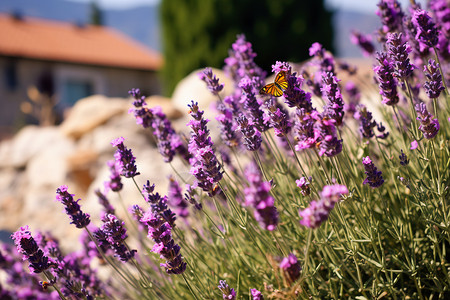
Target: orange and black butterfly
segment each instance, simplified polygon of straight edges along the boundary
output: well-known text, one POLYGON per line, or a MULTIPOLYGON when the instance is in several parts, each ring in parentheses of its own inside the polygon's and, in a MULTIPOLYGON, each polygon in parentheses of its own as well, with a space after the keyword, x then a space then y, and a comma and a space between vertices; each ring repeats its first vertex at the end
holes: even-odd
POLYGON ((261 88, 260 93, 261 94, 270 94, 276 97, 278 97, 282 96, 284 91, 288 86, 288 82, 286 78, 286 72, 284 71, 280 71, 276 76, 274 82, 266 85, 261 88))

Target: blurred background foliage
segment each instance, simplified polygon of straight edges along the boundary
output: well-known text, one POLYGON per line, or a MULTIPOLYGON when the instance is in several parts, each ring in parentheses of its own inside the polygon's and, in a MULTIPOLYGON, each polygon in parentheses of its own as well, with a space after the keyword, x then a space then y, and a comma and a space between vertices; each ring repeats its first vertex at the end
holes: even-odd
POLYGON ((323 0, 308 1, 304 0, 214 0, 210 1, 198 0, 162 0, 160 6, 162 33, 163 51, 165 58, 165 65, 161 75, 165 84, 164 93, 170 95, 178 82, 195 69, 206 67, 222 67, 224 59, 228 56, 227 50, 235 40, 237 34, 244 33, 258 55, 254 61, 266 71, 271 72, 271 66, 276 60, 299 62, 309 57, 308 50, 313 42, 319 42, 328 50, 333 51, 333 39, 332 12, 325 7, 323 0))

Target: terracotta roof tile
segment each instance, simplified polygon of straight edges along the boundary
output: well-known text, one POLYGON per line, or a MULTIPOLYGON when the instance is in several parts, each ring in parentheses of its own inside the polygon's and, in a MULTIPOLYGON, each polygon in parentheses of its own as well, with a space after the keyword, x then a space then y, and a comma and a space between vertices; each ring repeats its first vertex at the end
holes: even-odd
POLYGON ((24 57, 38 59, 107 66, 112 66, 136 69, 151 70, 158 70, 162 65, 163 61, 160 54, 117 32, 108 27, 88 25, 81 27, 74 24, 27 17, 19 21, 6 14, 0 14, 0 55, 24 57))

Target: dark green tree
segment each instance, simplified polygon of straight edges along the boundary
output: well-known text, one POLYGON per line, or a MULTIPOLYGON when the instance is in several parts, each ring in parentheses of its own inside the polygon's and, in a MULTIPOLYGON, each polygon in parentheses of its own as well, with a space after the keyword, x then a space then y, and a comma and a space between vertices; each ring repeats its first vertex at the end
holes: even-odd
POLYGON ((323 0, 207 0, 162 0, 160 7, 165 64, 162 76, 164 80, 166 94, 171 94, 177 82, 196 69, 208 66, 215 67, 222 67, 224 58, 228 56, 228 50, 236 38, 236 34, 244 33, 258 55, 255 60, 264 69, 269 71, 276 60, 291 61, 301 61, 309 57, 308 50, 313 42, 319 42, 328 50, 333 51, 332 42, 333 37, 332 12, 326 10, 323 0))
POLYGON ((97 0, 92 0, 90 3, 90 24, 99 26, 103 25, 103 17, 102 12, 98 4, 97 0))

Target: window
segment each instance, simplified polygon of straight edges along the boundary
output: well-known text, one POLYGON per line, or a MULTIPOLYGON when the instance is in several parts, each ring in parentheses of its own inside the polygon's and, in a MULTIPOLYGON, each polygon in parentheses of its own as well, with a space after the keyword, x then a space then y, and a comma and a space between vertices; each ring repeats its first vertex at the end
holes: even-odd
POLYGON ((61 103, 64 107, 73 106, 78 99, 84 98, 93 94, 93 86, 92 82, 88 81, 76 80, 68 79, 70 80, 65 81, 63 85, 62 97, 61 98, 61 103))

